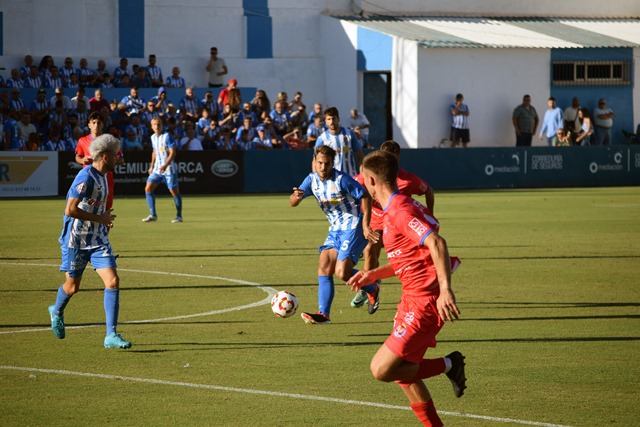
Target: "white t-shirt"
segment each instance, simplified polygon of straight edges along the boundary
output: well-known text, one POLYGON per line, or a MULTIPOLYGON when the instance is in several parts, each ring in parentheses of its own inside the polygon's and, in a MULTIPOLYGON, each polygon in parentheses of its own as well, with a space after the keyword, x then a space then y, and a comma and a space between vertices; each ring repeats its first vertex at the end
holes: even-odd
POLYGON ((180 149, 190 151, 202 151, 203 147, 200 140, 196 137, 194 137, 191 141, 191 142, 187 148, 185 148, 185 145, 189 142, 189 138, 187 137, 183 137, 185 138, 182 138, 179 145, 180 149))

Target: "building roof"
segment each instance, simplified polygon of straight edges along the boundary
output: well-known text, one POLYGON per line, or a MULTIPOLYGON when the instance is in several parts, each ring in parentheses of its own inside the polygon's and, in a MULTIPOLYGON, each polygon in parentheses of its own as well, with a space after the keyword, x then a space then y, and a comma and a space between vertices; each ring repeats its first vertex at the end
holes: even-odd
POLYGON ((430 48, 571 48, 629 48, 640 47, 640 19, 636 18, 613 19, 555 18, 502 18, 480 17, 393 17, 377 16, 371 17, 349 16, 335 16, 335 17, 381 33, 416 41, 421 47, 430 48))

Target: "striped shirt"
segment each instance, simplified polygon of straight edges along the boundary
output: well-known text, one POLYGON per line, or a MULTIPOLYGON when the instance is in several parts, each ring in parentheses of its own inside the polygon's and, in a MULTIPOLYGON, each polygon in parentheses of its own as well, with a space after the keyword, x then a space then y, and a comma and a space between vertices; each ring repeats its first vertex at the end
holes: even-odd
POLYGON ((184 78, 180 77, 178 77, 170 76, 166 78, 166 85, 170 87, 179 88, 184 88, 185 86, 185 82, 184 78))
POLYGON ((318 204, 325 214, 330 224, 329 231, 343 231, 356 229, 359 225, 361 221, 361 213, 360 209, 361 199, 365 192, 364 188, 350 176, 344 173, 334 169, 333 174, 323 182, 316 172, 309 174, 300 186, 299 189, 304 191, 303 199, 311 195, 316 197, 318 204))
POLYGON ((155 161, 153 167, 153 173, 168 175, 178 172, 173 161, 165 170, 164 173, 160 172, 161 166, 165 164, 170 154, 170 149, 178 150, 178 147, 174 140, 169 133, 164 132, 160 135, 155 134, 151 135, 151 142, 153 149, 155 152, 155 161))
POLYGON ((23 88, 24 86, 22 80, 15 80, 11 78, 7 78, 5 82, 5 87, 10 88, 23 88))
POLYGON ((162 81, 163 77, 162 72, 160 67, 156 66, 146 66, 147 74, 152 80, 158 80, 162 81))
POLYGON ((355 153, 362 150, 361 144, 351 129, 340 127, 340 131, 338 135, 334 135, 328 130, 322 133, 316 141, 315 148, 326 144, 337 152, 334 163, 334 168, 338 170, 353 176, 359 173, 355 153))
MULTIPOLYGON (((69 190, 66 198, 80 198, 79 209, 92 214, 101 215, 105 212, 108 189, 106 175, 101 174, 92 166, 88 166, 79 172, 69 190)), ((108 232, 106 226, 97 222, 85 221, 64 215, 63 230, 58 242, 70 248, 85 249, 91 249, 108 244, 108 232)))
POLYGON ((190 98, 186 96, 181 99, 179 105, 179 109, 181 113, 189 113, 194 115, 198 115, 199 104, 199 100, 194 97, 190 98))
MULTIPOLYGON (((468 119, 467 115, 458 114, 451 116, 451 127, 458 129, 469 129, 468 119)), ((469 112, 469 107, 465 104, 461 104, 458 109, 458 113, 469 112)), ((454 110, 457 104, 451 104, 450 111, 454 110)))
POLYGON ((54 88, 63 87, 64 83, 60 77, 52 78, 54 77, 48 76, 50 77, 46 77, 44 83, 44 87, 49 88, 54 88))
POLYGON ((24 81, 24 87, 29 88, 38 88, 42 87, 42 80, 39 76, 37 77, 27 77, 24 81))

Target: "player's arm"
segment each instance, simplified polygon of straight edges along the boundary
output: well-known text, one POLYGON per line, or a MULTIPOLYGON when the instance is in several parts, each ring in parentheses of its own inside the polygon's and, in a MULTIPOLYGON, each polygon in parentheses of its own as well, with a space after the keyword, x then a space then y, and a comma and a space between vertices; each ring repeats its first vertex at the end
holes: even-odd
POLYGON ((160 172, 162 173, 169 167, 176 156, 176 149, 170 146, 169 150, 169 154, 167 157, 166 161, 160 168, 160 172))
POLYGON ((88 221, 100 223, 105 225, 111 228, 113 220, 117 217, 111 213, 112 209, 106 211, 101 215, 99 215, 87 212, 79 208, 79 205, 81 201, 79 198, 69 197, 67 204, 65 208, 65 215, 69 217, 75 218, 84 221, 88 221))
POLYGON ((156 155, 156 151, 154 148, 152 151, 151 161, 150 166, 148 170, 148 174, 150 175, 152 174, 155 163, 156 155))
POLYGON ((291 207, 295 207, 299 205, 303 199, 305 191, 297 188, 298 187, 293 187, 293 192, 290 196, 290 205, 291 207))
POLYGON ((425 198, 426 206, 432 214, 434 213, 434 209, 435 199, 434 192, 431 186, 428 186, 428 187, 425 193, 425 198))
POLYGON ((395 271, 390 264, 386 264, 386 265, 378 267, 372 270, 367 271, 363 270, 360 270, 347 281, 346 285, 351 287, 352 291, 357 291, 362 287, 375 281, 384 279, 395 276, 395 271))
POLYGON ((451 274, 450 259, 447 246, 446 241, 434 231, 427 235, 422 244, 430 250, 430 254, 435 266, 440 290, 440 295, 437 300, 437 309, 440 316, 443 321, 453 321, 458 318, 460 311, 456 303, 455 296, 451 288, 451 274))

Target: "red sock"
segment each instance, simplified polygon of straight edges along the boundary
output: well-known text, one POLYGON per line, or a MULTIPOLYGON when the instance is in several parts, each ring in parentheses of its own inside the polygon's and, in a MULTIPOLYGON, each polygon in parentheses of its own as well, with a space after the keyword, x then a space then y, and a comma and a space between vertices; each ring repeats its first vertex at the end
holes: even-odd
POLYGON ((440 358, 436 359, 424 359, 420 364, 416 379, 424 379, 439 375, 445 372, 445 367, 446 369, 444 358, 440 358))
POLYGON ((418 419, 422 422, 424 426, 429 427, 442 427, 443 424, 438 415, 432 399, 427 402, 413 403, 409 405, 418 419))

